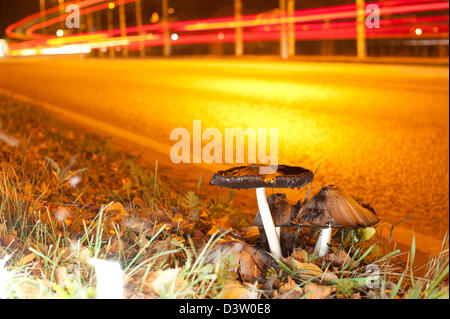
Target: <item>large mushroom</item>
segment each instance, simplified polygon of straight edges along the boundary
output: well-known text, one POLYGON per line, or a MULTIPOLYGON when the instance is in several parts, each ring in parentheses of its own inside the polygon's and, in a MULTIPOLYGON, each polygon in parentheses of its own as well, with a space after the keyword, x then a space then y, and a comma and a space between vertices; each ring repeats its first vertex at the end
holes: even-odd
POLYGON ((331 185, 321 189, 315 196, 306 202, 304 206, 300 209, 299 214, 291 222, 301 226, 309 226, 321 228, 320 235, 315 247, 315 252, 321 257, 325 256, 328 252, 329 246, 331 239, 332 228, 345 229, 349 229, 364 228, 372 226, 378 223, 379 219, 373 209, 366 205, 364 207, 358 203, 350 196, 341 191, 338 187, 331 185))
POLYGON ((280 244, 279 237, 276 231, 266 196, 265 188, 299 188, 312 181, 313 173, 306 169, 299 167, 295 167, 283 165, 274 166, 274 167, 264 165, 254 164, 249 166, 244 166, 232 168, 228 170, 217 172, 210 181, 210 184, 235 189, 256 189, 257 201, 262 221, 271 252, 274 257, 280 259, 282 254, 280 244), (273 172, 269 173, 271 167, 273 172))

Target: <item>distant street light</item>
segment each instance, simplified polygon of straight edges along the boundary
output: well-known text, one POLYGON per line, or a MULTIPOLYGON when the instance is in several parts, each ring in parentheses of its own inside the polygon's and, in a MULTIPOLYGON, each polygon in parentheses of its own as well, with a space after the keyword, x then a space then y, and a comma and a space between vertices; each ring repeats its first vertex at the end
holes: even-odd
POLYGON ((160 18, 159 14, 157 12, 153 12, 151 17, 150 20, 151 23, 155 23, 159 22, 160 18))

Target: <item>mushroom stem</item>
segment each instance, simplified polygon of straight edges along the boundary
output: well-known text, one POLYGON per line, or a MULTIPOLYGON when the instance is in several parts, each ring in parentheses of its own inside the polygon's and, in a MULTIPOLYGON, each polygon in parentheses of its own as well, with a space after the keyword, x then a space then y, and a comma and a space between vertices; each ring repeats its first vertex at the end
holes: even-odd
POLYGON ((281 228, 280 227, 276 227, 276 231, 278 236, 278 239, 281 240, 281 228))
POLYGON ((320 231, 319 237, 315 247, 315 253, 317 253, 319 257, 324 257, 328 252, 329 248, 328 244, 330 243, 332 230, 331 225, 327 228, 325 228, 320 231))
POLYGON ((281 249, 280 245, 279 236, 277 233, 272 217, 269 206, 267 201, 265 188, 256 188, 256 192, 258 205, 259 210, 265 233, 268 240, 269 245, 271 254, 276 258, 281 259, 282 255, 281 254, 281 249))

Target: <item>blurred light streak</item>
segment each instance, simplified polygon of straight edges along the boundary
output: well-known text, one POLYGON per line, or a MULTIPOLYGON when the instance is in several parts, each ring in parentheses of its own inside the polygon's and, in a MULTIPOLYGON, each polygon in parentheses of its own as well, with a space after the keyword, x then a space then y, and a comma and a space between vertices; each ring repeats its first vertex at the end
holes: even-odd
MULTIPOLYGON (((189 21, 179 21, 170 23, 170 28, 173 32, 172 42, 181 45, 200 43, 230 42, 235 40, 234 28, 238 26, 245 28, 244 41, 279 41, 280 26, 282 22, 295 22, 296 40, 345 39, 351 39, 356 37, 356 22, 347 20, 356 18, 356 5, 343 5, 332 7, 297 10, 292 17, 283 18, 278 14, 272 14, 266 18, 263 14, 243 16, 239 26, 233 17, 208 19, 189 21)), ((138 49, 137 43, 142 40, 145 46, 159 46, 163 44, 162 37, 163 28, 161 24, 150 24, 142 26, 143 35, 139 37, 139 31, 137 27, 130 27, 126 29, 127 37, 120 37, 120 29, 100 31, 74 35, 69 35, 57 38, 36 33, 40 29, 48 27, 65 19, 65 15, 53 18, 44 22, 40 22, 40 14, 36 13, 8 27, 8 34, 12 33, 14 29, 20 28, 36 19, 37 23, 30 26, 26 31, 26 35, 33 40, 11 45, 11 50, 14 54, 25 55, 43 54, 40 52, 76 52, 62 48, 72 44, 82 44, 91 49, 104 49, 110 47, 120 48, 127 45, 131 50, 138 49)), ((396 38, 416 36, 415 30, 422 29, 421 37, 448 37, 448 16, 436 16, 400 17, 381 20, 382 29, 366 29, 368 38, 396 38)), ((394 1, 372 2, 380 6, 382 15, 402 14, 448 10, 449 2, 436 2, 420 0, 409 0, 407 1, 394 1)), ((82 15, 102 10, 107 10, 109 3, 119 4, 119 0, 113 1, 88 0, 77 3, 85 10, 79 10, 82 15)), ((54 7, 45 11, 46 15, 56 12, 58 8, 54 7)), ((21 37, 21 34, 13 33, 15 38, 21 37)), ((124 0, 126 4, 136 0, 124 0)))
MULTIPOLYGON (((41 13, 39 12, 26 17, 18 22, 11 25, 7 28, 5 32, 8 37, 17 39, 22 40, 27 38, 25 34, 15 33, 14 30, 24 25, 33 20, 40 21, 41 17, 41 13)), ((77 4, 81 8, 93 5, 99 3, 106 1, 104 0, 84 0, 86 1, 79 2, 75 1, 71 1, 66 3, 68 5, 73 4, 77 4)), ((59 11, 59 5, 48 9, 43 12, 43 15, 46 16, 59 11)))
MULTIPOLYGON (((46 37, 41 34, 37 34, 36 31, 50 26, 66 20, 67 14, 62 15, 46 21, 42 23, 38 23, 27 29, 26 34, 27 38, 46 37)), ((110 1, 110 2, 94 6, 86 9, 80 10, 80 14, 81 16, 98 11, 109 8, 109 3, 114 3, 115 5, 119 5, 119 0, 114 1, 110 1)), ((123 0, 124 4, 135 2, 135 0, 123 0)))
POLYGON ((44 48, 40 50, 40 54, 45 55, 53 55, 74 54, 86 54, 91 52, 91 48, 87 45, 66 45, 68 46, 64 46, 57 48, 44 48))
POLYGON ((91 34, 75 36, 69 36, 61 38, 53 38, 46 41, 47 44, 51 46, 56 45, 60 45, 70 43, 78 43, 87 42, 102 41, 106 39, 108 35, 101 33, 103 34, 91 34))
POLYGON ((8 44, 6 40, 2 39, 0 39, 0 58, 1 58, 7 55, 9 50, 8 44))

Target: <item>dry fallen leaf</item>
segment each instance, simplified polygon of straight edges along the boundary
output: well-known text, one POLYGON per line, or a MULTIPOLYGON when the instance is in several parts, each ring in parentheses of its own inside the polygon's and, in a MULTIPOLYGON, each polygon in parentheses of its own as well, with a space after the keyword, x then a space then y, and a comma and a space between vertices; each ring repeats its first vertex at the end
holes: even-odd
POLYGON ((357 265, 356 261, 351 261, 351 258, 348 253, 347 254, 344 250, 340 250, 336 253, 332 253, 326 256, 326 260, 332 262, 334 266, 340 267, 344 266, 346 264, 350 263, 352 267, 357 265))
POLYGON ((175 227, 179 224, 183 224, 187 222, 186 221, 182 214, 181 213, 177 213, 172 219, 172 223, 176 226, 175 227))
POLYGON ((290 260, 293 265, 299 270, 298 277, 304 280, 308 280, 314 278, 313 280, 318 281, 324 280, 325 281, 332 281, 338 279, 337 275, 332 272, 324 272, 321 268, 314 264, 310 263, 302 263, 293 258, 289 257, 288 260, 290 260))
POLYGON ((304 292, 306 300, 307 299, 327 299, 332 293, 336 291, 336 287, 330 287, 318 285, 314 283, 310 282, 304 287, 304 292))
POLYGON ((139 233, 143 233, 145 234, 151 232, 153 229, 153 224, 149 222, 143 218, 131 217, 126 217, 122 219, 122 221, 121 225, 124 229, 139 233))
POLYGON ((298 299, 302 296, 303 292, 303 289, 297 285, 297 283, 289 277, 287 283, 282 284, 278 292, 282 295, 278 297, 281 299, 298 299))
POLYGON ((220 298, 223 299, 255 299, 257 298, 257 294, 254 290, 246 288, 241 284, 238 282, 231 282, 226 285, 223 289, 223 293, 220 298))
POLYGON ((149 289, 152 292, 158 295, 161 295, 163 291, 173 288, 175 293, 177 291, 185 285, 185 280, 181 278, 177 278, 181 269, 176 267, 176 269, 160 270, 153 272, 149 274, 146 280, 145 287, 149 289))
POLYGON ((333 272, 324 272, 323 277, 322 275, 322 280, 325 281, 334 281, 338 279, 338 276, 333 272))
POLYGON ((303 263, 307 262, 308 258, 308 253, 304 250, 300 248, 297 248, 292 252, 291 257, 298 261, 298 262, 303 263))
POLYGON ((10 246, 13 241, 17 240, 17 236, 14 234, 11 233, 4 235, 0 237, 0 244, 1 244, 5 247, 6 247, 10 246))
POLYGON ((29 253, 31 254, 26 255, 18 262, 18 266, 23 266, 29 263, 34 260, 35 256, 35 254, 33 253, 29 253))
POLYGON ((108 253, 111 254, 118 255, 120 250, 120 249, 124 247, 124 245, 119 238, 117 238, 117 237, 113 239, 111 243, 108 247, 108 253))
POLYGON ((311 263, 302 263, 293 258, 289 258, 291 262, 299 272, 298 275, 302 280, 306 280, 310 279, 314 277, 319 277, 323 275, 323 271, 316 265, 311 263))
POLYGON ((66 288, 66 283, 67 271, 66 267, 57 267, 55 272, 55 276, 56 282, 62 289, 66 288))
POLYGON ((91 258, 91 254, 89 249, 85 247, 80 249, 78 258, 79 258, 81 264, 87 265, 88 264, 88 260, 91 258))
POLYGON ((127 211, 125 209, 122 203, 118 202, 113 202, 105 207, 104 212, 105 216, 108 212, 108 214, 115 215, 127 216, 129 215, 127 211))
POLYGON ((278 276, 279 275, 271 275, 264 283, 264 284, 262 288, 267 290, 268 289, 278 289, 280 286, 280 282, 278 276))
POLYGON ((25 279, 27 280, 20 280, 17 285, 17 289, 18 295, 20 299, 35 299, 42 298, 44 293, 42 285, 43 286, 50 286, 49 282, 42 280, 38 279, 39 285, 36 285, 36 282, 31 280, 25 279))
POLYGON ((351 298, 352 299, 362 299, 360 293, 359 292, 354 294, 353 294, 351 298))
POLYGON ((223 241, 217 245, 212 249, 207 257, 207 262, 215 264, 219 264, 223 266, 225 260, 229 260, 229 258, 233 258, 231 267, 229 270, 240 274, 241 278, 245 281, 249 282, 253 282, 256 280, 261 280, 269 262, 266 256, 265 256, 258 250, 244 242, 240 241, 223 241))
POLYGON ((243 236, 243 237, 246 241, 247 242, 251 242, 255 241, 259 238, 260 234, 259 229, 257 226, 251 226, 247 228, 247 229, 243 236))

